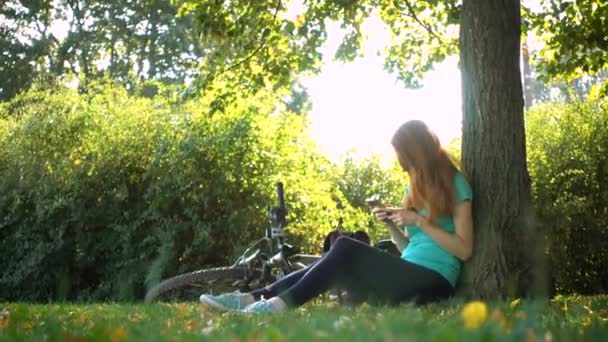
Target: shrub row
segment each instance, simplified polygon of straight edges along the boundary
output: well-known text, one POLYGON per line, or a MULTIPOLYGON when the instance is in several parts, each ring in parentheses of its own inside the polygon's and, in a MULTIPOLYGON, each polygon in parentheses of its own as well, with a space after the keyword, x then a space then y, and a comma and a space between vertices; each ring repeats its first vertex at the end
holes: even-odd
POLYGON ((366 210, 351 206, 336 184, 340 177, 335 167, 318 154, 306 134, 306 119, 276 106, 280 94, 262 93, 227 104, 221 112, 212 107, 213 92, 179 106, 161 94, 151 99, 129 95, 124 89, 113 84, 93 84, 83 93, 60 87, 26 93, 0 106, 0 246, 4 256, 0 261, 0 300, 124 300, 141 298, 147 287, 165 277, 206 266, 226 264, 254 238, 261 237, 267 225, 267 206, 275 203, 274 184, 278 181, 285 183, 289 214, 289 229, 294 239, 310 252, 317 251, 325 234, 343 217, 348 227, 364 225, 371 233, 374 227, 366 210))
POLYGON ((545 234, 549 259, 555 290, 560 293, 574 292, 584 294, 608 292, 608 207, 608 100, 590 100, 586 102, 576 102, 569 104, 547 104, 536 107, 527 116, 527 132, 529 169, 532 181, 533 196, 541 229, 545 234))

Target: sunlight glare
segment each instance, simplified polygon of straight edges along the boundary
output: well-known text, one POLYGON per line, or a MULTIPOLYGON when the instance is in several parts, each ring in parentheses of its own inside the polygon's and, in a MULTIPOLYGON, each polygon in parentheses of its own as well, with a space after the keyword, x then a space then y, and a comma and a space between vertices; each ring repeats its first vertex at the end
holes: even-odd
POLYGON ((346 64, 334 61, 332 54, 336 50, 342 35, 338 25, 332 23, 329 27, 329 40, 324 52, 324 65, 320 74, 303 80, 303 84, 307 87, 312 103, 312 109, 310 113, 312 136, 331 160, 339 161, 349 150, 361 156, 379 154, 385 159, 394 159, 394 153, 390 141, 392 135, 399 125, 411 119, 419 119, 425 121, 438 135, 443 145, 460 136, 462 118, 460 77, 456 57, 449 58, 437 67, 425 77, 423 88, 415 90, 407 89, 396 81, 396 76, 390 74, 383 69, 383 55, 377 53, 387 44, 389 36, 378 18, 370 18, 366 23, 365 30, 368 34, 363 57, 346 64))

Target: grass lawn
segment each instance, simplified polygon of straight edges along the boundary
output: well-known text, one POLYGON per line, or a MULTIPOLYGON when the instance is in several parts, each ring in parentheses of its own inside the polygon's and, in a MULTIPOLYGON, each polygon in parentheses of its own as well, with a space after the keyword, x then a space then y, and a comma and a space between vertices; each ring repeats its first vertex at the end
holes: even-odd
POLYGON ((196 303, 178 304, 133 304, 115 303, 93 304, 46 304, 0 303, 0 341, 129 341, 133 340, 152 341, 176 340, 279 341, 309 341, 320 340, 343 341, 407 341, 411 340, 430 341, 576 341, 608 341, 608 295, 591 297, 573 296, 559 296, 553 301, 518 300, 492 303, 473 302, 468 304, 457 299, 420 308, 409 305, 394 307, 371 307, 365 304, 353 308, 339 307, 333 303, 316 302, 282 314, 249 316, 232 313, 219 314, 207 311, 196 303))

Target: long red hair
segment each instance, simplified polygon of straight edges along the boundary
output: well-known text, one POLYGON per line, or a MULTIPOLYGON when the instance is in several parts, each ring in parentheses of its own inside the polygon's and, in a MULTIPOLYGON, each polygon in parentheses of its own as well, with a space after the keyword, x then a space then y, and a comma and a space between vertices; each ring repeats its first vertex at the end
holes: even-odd
POLYGON ((434 222, 439 217, 453 214, 455 199, 454 178, 458 170, 446 151, 442 148, 436 135, 422 121, 414 120, 401 125, 394 135, 391 142, 396 152, 400 165, 410 176, 409 191, 403 203, 404 208, 419 210, 426 209, 429 221, 434 222))

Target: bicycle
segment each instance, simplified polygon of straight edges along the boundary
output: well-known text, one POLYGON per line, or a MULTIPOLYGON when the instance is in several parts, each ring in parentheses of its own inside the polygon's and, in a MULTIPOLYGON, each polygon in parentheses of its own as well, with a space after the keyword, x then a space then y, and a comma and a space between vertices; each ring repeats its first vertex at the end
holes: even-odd
POLYGON ((321 256, 317 255, 299 253, 299 248, 285 242, 286 212, 283 190, 283 184, 279 182, 276 186, 276 193, 278 200, 278 206, 269 208, 269 226, 264 237, 260 239, 245 250, 231 266, 203 269, 175 276, 162 281, 150 289, 145 296, 145 301, 167 300, 171 301, 182 300, 195 300, 203 293, 218 293, 231 292, 237 290, 243 292, 268 285, 294 271, 308 266, 317 261, 321 256))
MULTIPOLYGON (((269 208, 269 226, 264 237, 255 242, 244 251, 231 266, 203 269, 175 276, 162 281, 150 289, 145 296, 145 302, 160 301, 190 301, 197 300, 202 293, 217 294, 236 291, 247 292, 270 284, 292 272, 309 266, 320 259, 321 255, 316 255, 299 253, 299 248, 285 242, 286 212, 283 190, 283 184, 279 182, 276 186, 276 194, 278 201, 278 206, 269 208)), ((389 240, 381 240, 373 246, 387 252, 399 254, 394 244, 389 240)), ((341 230, 341 219, 338 227, 337 231, 341 230)), ((340 294, 338 296, 341 303, 343 301, 340 294)))

